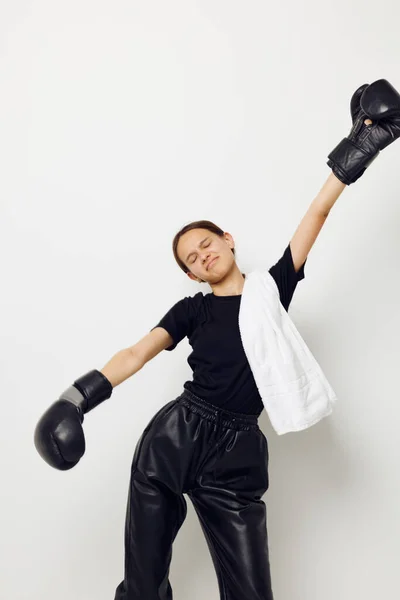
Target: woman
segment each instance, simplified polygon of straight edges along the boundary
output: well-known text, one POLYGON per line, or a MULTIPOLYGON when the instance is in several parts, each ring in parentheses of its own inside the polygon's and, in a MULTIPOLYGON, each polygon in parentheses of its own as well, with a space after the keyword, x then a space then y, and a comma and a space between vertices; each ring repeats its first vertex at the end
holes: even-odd
MULTIPOLYGON (((84 452, 83 415, 110 396, 114 387, 138 371, 163 349, 172 350, 186 335, 193 349, 188 361, 193 371, 193 380, 185 382, 182 394, 162 407, 149 422, 136 446, 132 464, 125 529, 125 577, 116 589, 115 600, 172 600, 169 572, 173 542, 186 516, 187 508, 184 493, 190 498, 199 518, 215 567, 222 600, 272 600, 265 502, 261 498, 268 488, 268 443, 257 422, 263 407, 251 370, 243 352, 238 327, 238 315, 245 278, 236 264, 233 237, 209 221, 199 221, 185 226, 175 237, 172 250, 179 266, 194 281, 208 283, 213 291, 204 295, 200 292, 177 302, 151 331, 135 345, 116 354, 101 371, 93 370, 76 380, 44 414, 35 431, 35 446, 50 466, 66 470, 76 465, 84 452)), ((282 305, 288 310, 297 283, 303 278, 306 259, 332 207, 345 188, 359 178, 381 150, 400 136, 400 96, 386 80, 380 80, 370 85, 365 84, 356 91, 351 100, 353 127, 349 135, 328 155, 331 174, 311 205, 282 256, 269 270, 278 287, 282 305)))

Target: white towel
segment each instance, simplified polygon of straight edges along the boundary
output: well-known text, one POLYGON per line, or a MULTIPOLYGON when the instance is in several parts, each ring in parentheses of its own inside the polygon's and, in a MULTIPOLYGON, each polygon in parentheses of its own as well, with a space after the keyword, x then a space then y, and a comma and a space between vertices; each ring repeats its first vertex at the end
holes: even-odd
POLYGON ((273 427, 278 435, 306 429, 330 414, 337 398, 319 365, 304 341, 290 317, 280 301, 279 291, 274 279, 268 271, 258 269, 246 275, 239 311, 239 328, 243 347, 264 405, 273 427))

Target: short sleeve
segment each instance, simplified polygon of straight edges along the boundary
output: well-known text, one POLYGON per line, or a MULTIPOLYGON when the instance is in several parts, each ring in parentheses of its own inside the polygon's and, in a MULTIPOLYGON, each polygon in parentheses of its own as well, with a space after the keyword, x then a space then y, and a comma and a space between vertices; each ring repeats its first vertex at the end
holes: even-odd
POLYGON ((297 273, 295 270, 290 246, 290 242, 280 259, 269 270, 269 272, 274 279, 279 290, 281 303, 287 312, 291 302, 297 283, 305 277, 304 269, 307 258, 297 273))
POLYGON ((185 336, 189 336, 193 329, 195 318, 195 313, 193 297, 185 297, 177 302, 164 316, 155 327, 152 328, 151 331, 157 327, 163 327, 170 334, 174 341, 172 345, 166 348, 167 351, 172 351, 185 336))

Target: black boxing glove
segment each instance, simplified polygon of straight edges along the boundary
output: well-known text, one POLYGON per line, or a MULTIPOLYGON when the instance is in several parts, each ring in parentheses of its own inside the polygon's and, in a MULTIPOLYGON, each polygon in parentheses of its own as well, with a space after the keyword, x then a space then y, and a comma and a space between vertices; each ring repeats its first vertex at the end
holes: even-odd
POLYGON ((51 405, 38 422, 34 434, 34 444, 41 457, 51 466, 60 470, 69 470, 77 464, 85 452, 85 440, 82 425, 85 414, 111 396, 113 388, 108 379, 99 370, 92 370, 78 379, 60 395, 59 399, 51 405))
POLYGON ((362 176, 366 169, 378 155, 380 151, 400 137, 400 95, 394 87, 385 79, 380 79, 371 84, 365 84, 358 88, 352 97, 350 106, 353 126, 348 137, 344 138, 329 155, 328 165, 338 179, 347 185, 353 183, 362 176), (372 125, 365 125, 364 121, 368 118, 373 121, 372 125))

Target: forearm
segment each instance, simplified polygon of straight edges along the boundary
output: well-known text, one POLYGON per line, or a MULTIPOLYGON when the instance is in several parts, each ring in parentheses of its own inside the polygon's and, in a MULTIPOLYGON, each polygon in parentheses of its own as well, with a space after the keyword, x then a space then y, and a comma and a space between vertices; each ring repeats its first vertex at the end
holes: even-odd
POLYGON ((115 354, 100 371, 110 382, 113 387, 117 386, 141 369, 143 365, 138 356, 130 349, 123 349, 115 354))
POLYGON ((343 183, 331 172, 323 186, 312 203, 311 206, 321 213, 327 216, 338 198, 347 186, 347 185, 343 183))

